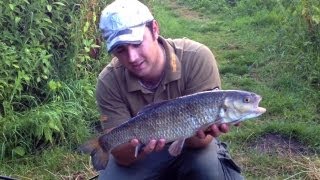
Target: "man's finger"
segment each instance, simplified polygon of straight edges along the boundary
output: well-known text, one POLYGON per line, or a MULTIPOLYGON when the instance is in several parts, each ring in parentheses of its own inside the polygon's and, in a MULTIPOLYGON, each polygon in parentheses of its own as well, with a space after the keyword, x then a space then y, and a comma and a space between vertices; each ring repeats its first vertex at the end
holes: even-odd
POLYGON ((157 151, 159 151, 163 149, 165 145, 165 139, 159 139, 157 142, 154 150, 157 151))
POLYGON ((155 148, 157 140, 156 142, 156 140, 152 140, 144 147, 143 152, 143 154, 148 154, 152 152, 155 148))
POLYGON ((197 130, 197 135, 200 139, 204 139, 206 136, 205 132, 201 130, 199 130, 198 132, 197 130))
POLYGON ((133 147, 135 147, 139 145, 139 143, 138 139, 133 139, 130 141, 130 145, 133 147))
POLYGON ((212 125, 211 128, 210 134, 214 137, 218 137, 221 133, 221 132, 218 127, 217 125, 212 125))
POLYGON ((229 130, 229 126, 226 124, 220 124, 222 125, 218 126, 219 131, 225 133, 227 133, 229 130))

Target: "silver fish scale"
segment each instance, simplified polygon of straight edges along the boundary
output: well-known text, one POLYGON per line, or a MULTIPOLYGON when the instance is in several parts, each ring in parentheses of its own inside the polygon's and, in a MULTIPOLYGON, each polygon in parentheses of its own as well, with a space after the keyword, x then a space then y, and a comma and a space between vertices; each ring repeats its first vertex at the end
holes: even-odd
POLYGON ((114 129, 110 132, 100 137, 100 140, 107 151, 118 145, 135 138, 139 139, 143 144, 147 143, 152 139, 158 139, 162 138, 166 139, 166 142, 171 142, 182 137, 190 137, 194 135, 196 131, 205 126, 214 122, 219 113, 221 104, 222 104, 224 97, 223 91, 220 93, 210 91, 187 96, 168 101, 161 105, 152 109, 148 109, 120 126, 114 129))

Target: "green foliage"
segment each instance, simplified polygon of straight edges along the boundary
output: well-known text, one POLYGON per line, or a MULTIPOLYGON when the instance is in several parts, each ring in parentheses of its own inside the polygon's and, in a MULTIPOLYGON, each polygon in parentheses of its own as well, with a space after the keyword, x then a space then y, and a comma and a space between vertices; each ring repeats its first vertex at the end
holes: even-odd
POLYGON ((89 126, 90 122, 94 122, 98 117, 94 102, 94 87, 87 81, 78 81, 75 83, 68 85, 61 82, 50 82, 54 99, 54 100, 50 103, 34 108, 26 112, 18 114, 14 114, 1 119, 1 125, 0 130, 3 134, 0 138, 0 142, 4 142, 0 154, 5 155, 11 154, 11 158, 19 157, 42 150, 44 148, 54 145, 61 145, 75 147, 87 137, 89 136, 90 130, 89 126))
MULTIPOLYGON (((41 89, 53 73, 52 62, 54 56, 53 51, 58 43, 62 44, 64 39, 59 36, 58 30, 62 21, 58 22, 56 27, 54 23, 47 13, 45 6, 47 2, 42 1, 35 3, 27 1, 2 1, 3 12, 2 10, 0 17, 1 28, 0 47, 3 52, 8 52, 1 55, 1 62, 4 63, 0 72, 5 77, 2 81, 3 86, 3 97, 0 101, 11 105, 15 110, 22 111, 29 107, 37 105, 32 103, 32 99, 36 98, 36 102, 41 102, 41 98, 46 94, 41 89), (21 96, 27 97, 21 100, 21 96), (18 106, 14 105, 16 104, 21 104, 18 106)), ((60 28, 62 32, 64 29, 60 28)))
POLYGON ((99 4, 95 1, 79 1, 75 0, 71 1, 35 1, 21 0, 15 1, 8 0, 0 2, 1 7, 0 16, 0 50, 5 53, 0 54, 0 74, 2 78, 0 82, 0 114, 4 116, 11 110, 21 112, 50 100, 51 98, 45 88, 50 80, 58 79, 63 81, 69 78, 83 78, 94 75, 101 66, 96 60, 100 55, 100 39, 97 30, 97 17, 96 13, 105 2, 99 4))
POLYGON ((60 145, 74 147, 89 135, 91 123, 96 122, 98 118, 94 95, 95 89, 95 77, 110 58, 104 53, 100 53, 101 45, 100 35, 97 29, 98 14, 108 1, 100 2, 93 0, 74 0, 68 1, 64 0, 58 1, 6 0, 0 2, 0 52, 0 73, 1 77, 0 84, 0 130, 2 134, 0 138, 0 160, 19 158, 31 154, 39 153, 44 149, 53 145, 60 145))
POLYGON ((88 157, 80 154, 76 154, 72 152, 73 151, 66 147, 55 147, 53 148, 49 148, 41 154, 34 156, 27 155, 22 158, 12 160, 6 162, 1 165, 1 175, 9 176, 13 178, 20 179, 53 179, 51 180, 60 179, 89 179, 93 177, 98 173, 91 169, 90 168, 90 164, 91 162, 88 157))

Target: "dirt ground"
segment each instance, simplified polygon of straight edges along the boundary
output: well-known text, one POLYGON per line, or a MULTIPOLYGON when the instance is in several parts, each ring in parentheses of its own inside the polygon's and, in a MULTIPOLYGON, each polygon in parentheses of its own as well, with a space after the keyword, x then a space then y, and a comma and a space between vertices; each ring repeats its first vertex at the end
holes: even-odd
POLYGON ((313 153, 312 150, 305 145, 294 138, 284 136, 279 134, 270 133, 260 137, 254 142, 250 145, 250 147, 256 149, 258 152, 275 155, 276 154, 280 156, 297 155, 308 155, 313 153))

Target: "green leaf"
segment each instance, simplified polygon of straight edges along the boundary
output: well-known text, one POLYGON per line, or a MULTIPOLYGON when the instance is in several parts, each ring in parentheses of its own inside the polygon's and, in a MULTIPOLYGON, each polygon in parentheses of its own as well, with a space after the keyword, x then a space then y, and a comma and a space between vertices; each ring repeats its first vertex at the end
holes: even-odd
POLYGON ((94 96, 94 92, 92 90, 88 90, 86 91, 89 96, 93 97, 94 96))
POLYGON ((49 13, 50 12, 52 11, 52 6, 51 5, 47 5, 47 9, 49 13))
POLYGON ((20 22, 21 18, 19 17, 15 17, 15 22, 16 24, 20 22))
POLYGON ((12 63, 10 61, 6 59, 5 61, 4 59, 4 61, 6 65, 10 65, 12 63))
POLYGON ((53 2, 52 4, 56 5, 65 6, 66 6, 64 3, 60 2, 53 2))
POLYGON ((44 129, 43 125, 38 125, 35 130, 35 135, 38 136, 36 137, 40 139, 40 137, 41 139, 44 133, 44 129))
POLYGON ((12 66, 18 69, 20 68, 18 65, 14 64, 12 64, 12 66))
POLYGON ((42 78, 46 80, 47 78, 48 80, 48 76, 44 75, 41 75, 42 78))
POLYGON ((86 25, 83 27, 83 31, 84 33, 88 31, 90 24, 88 21, 84 24, 86 25))
POLYGON ((28 4, 30 4, 30 2, 26 0, 22 0, 28 4))
POLYGON ((47 127, 45 127, 44 130, 45 139, 51 143, 53 142, 52 133, 51 129, 47 127))
POLYGON ((312 6, 312 9, 318 13, 320 13, 320 8, 316 7, 317 6, 312 6))
POLYGON ((96 44, 92 44, 91 47, 94 48, 99 48, 102 47, 96 44))
POLYGON ((52 23, 51 19, 47 18, 43 18, 43 20, 49 23, 52 23))
POLYGON ((30 82, 30 77, 28 75, 24 75, 23 78, 26 82, 30 82))
POLYGON ((25 154, 25 149, 23 147, 19 146, 18 146, 12 150, 14 153, 20 156, 24 156, 25 154))
POLYGON ((320 24, 320 16, 312 16, 312 19, 316 24, 320 24))
POLYGON ((13 10, 14 10, 15 6, 13 4, 9 4, 10 9, 13 10))
POLYGON ((48 86, 49 84, 49 89, 53 91, 56 91, 57 87, 56 82, 52 80, 50 80, 48 86))
POLYGON ((60 131, 59 127, 55 124, 54 120, 50 120, 49 122, 49 126, 50 128, 55 130, 59 132, 60 132, 60 131))
POLYGON ((96 22, 97 18, 96 14, 93 14, 93 22, 96 22))

